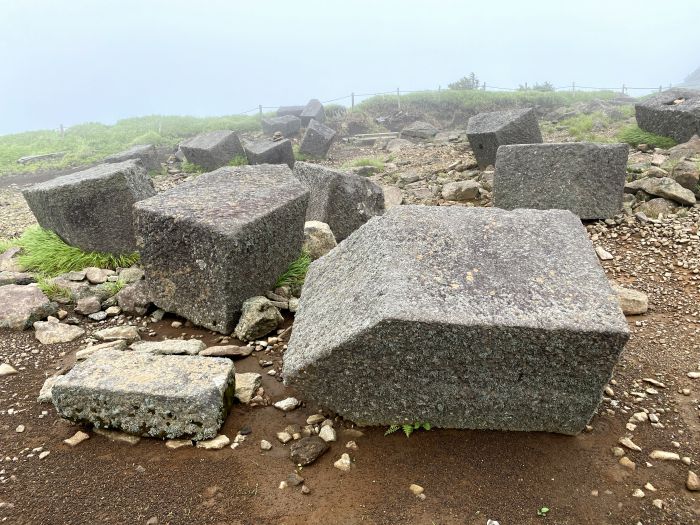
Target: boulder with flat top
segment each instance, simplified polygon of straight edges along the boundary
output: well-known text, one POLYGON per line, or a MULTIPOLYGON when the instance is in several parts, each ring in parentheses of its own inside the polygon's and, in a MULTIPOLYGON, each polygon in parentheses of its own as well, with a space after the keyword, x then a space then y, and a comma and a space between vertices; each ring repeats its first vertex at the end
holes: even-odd
POLYGON ((467 136, 480 169, 495 165, 497 150, 501 145, 542 143, 542 138, 534 108, 527 108, 481 113, 469 118, 467 129, 467 136))
POLYGON ((180 143, 180 149, 188 162, 200 166, 206 170, 210 171, 225 166, 236 157, 245 156, 245 152, 238 136, 235 132, 227 130, 218 130, 197 135, 180 143))

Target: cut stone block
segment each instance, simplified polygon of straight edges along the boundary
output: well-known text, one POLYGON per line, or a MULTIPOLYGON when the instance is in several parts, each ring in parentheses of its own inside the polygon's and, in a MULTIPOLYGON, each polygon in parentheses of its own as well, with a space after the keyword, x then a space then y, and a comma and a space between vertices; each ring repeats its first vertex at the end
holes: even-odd
POLYGON ((249 164, 255 165, 258 164, 286 164, 291 168, 294 164, 294 155, 291 141, 287 139, 276 141, 266 138, 262 138, 253 142, 246 143, 244 147, 249 164))
POLYGON ((578 433, 585 427, 595 410, 629 334, 625 319, 579 219, 567 210, 517 210, 512 212, 491 208, 400 206, 370 221, 309 268, 283 367, 285 381, 326 407, 359 424, 382 425, 423 421, 438 427, 578 433))
POLYGON ((292 115, 281 116, 262 119, 262 129, 265 134, 272 135, 277 132, 279 132, 285 137, 292 137, 298 134, 301 128, 301 121, 299 117, 292 115))
POLYGON ((213 170, 227 165, 235 156, 244 156, 245 153, 238 136, 235 132, 226 130, 221 130, 204 133, 196 136, 185 141, 180 144, 180 149, 188 162, 202 167, 207 170, 213 170))
POLYGON ((495 165, 497 150, 501 145, 542 143, 542 138, 534 108, 521 109, 481 113, 470 118, 467 127, 467 136, 477 161, 480 168, 495 165))
POLYGON ((38 286, 9 284, 0 287, 0 328, 7 328, 15 330, 22 330, 30 328, 36 322, 55 314, 58 309, 58 305, 47 297, 38 286))
POLYGON ((136 246, 133 225, 132 205, 138 201, 152 196, 156 193, 151 180, 140 162, 135 159, 120 163, 104 164, 34 185, 22 191, 23 195, 39 224, 44 228, 54 231, 67 243, 83 250, 116 253, 134 252, 136 246))
POLYGON ((306 106, 300 105, 302 106, 287 106, 279 107, 277 111, 277 116, 280 117, 289 115, 293 116, 300 117, 306 106))
POLYGON ((227 359, 192 356, 174 356, 112 350, 103 350, 78 363, 65 375, 57 378, 51 390, 52 400, 60 416, 77 423, 91 424, 98 428, 118 429, 131 434, 160 438, 175 438, 186 436, 199 440, 213 438, 224 421, 233 400, 235 389, 235 374, 233 362, 227 359))
POLYGON ((318 221, 328 224, 338 242, 344 239, 373 216, 380 215, 384 212, 384 196, 381 187, 366 178, 353 174, 345 173, 307 162, 296 162, 294 169, 294 176, 302 182, 310 191, 311 195, 306 214, 306 221, 318 221))
POLYGON ((410 137, 412 138, 427 139, 433 138, 437 134, 438 130, 436 127, 429 123, 421 121, 416 121, 404 127, 401 133, 401 138, 410 137))
POLYGON ((639 127, 645 131, 672 138, 679 143, 687 142, 696 134, 700 134, 700 91, 685 89, 672 89, 648 97, 635 105, 636 119, 639 127))
POLYGON ((299 149, 300 153, 319 158, 325 158, 331 146, 336 133, 333 129, 314 120, 312 120, 308 126, 302 138, 299 149))
POLYGON ((299 116, 300 117, 302 126, 305 127, 309 126, 312 119, 320 123, 325 122, 325 113, 324 108, 320 101, 316 99, 311 99, 307 104, 299 116))
POLYGON ((245 300, 270 290, 278 278, 300 254, 304 236, 302 229, 310 192, 294 177, 287 165, 267 165, 227 167, 203 175, 191 183, 186 183, 139 203, 135 208, 135 219, 142 267, 145 272, 149 298, 158 307, 186 318, 194 323, 222 333, 230 333, 235 326, 236 316, 245 300))
POLYGON ((601 219, 610 218, 621 212, 626 176, 626 170, 629 147, 625 144, 557 143, 500 146, 498 150, 493 191, 493 203, 495 207, 511 210, 518 208, 549 209, 566 209, 585 219, 601 219))
POLYGON ((157 151, 155 145, 136 145, 126 150, 109 156, 104 159, 104 163, 118 163, 130 160, 136 159, 140 160, 146 170, 150 171, 160 168, 157 151))

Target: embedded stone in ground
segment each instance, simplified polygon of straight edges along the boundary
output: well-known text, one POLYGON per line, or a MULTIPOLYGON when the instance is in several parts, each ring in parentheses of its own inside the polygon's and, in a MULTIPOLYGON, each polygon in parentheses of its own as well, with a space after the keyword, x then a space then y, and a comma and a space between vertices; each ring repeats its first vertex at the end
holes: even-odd
POLYGON ((75 365, 65 376, 57 378, 52 388, 52 399, 60 416, 77 423, 92 424, 100 428, 118 429, 131 434, 170 439, 186 436, 199 440, 213 438, 223 423, 233 399, 235 388, 234 364, 228 359, 193 356, 174 356, 110 350, 104 350, 75 365))
POLYGON ((200 340, 194 339, 185 340, 177 339, 166 339, 159 341, 142 341, 131 344, 132 351, 156 354, 167 355, 196 355, 206 349, 206 344, 200 340))
POLYGON ((135 208, 135 219, 142 267, 145 271, 150 300, 165 311, 175 313, 209 329, 228 334, 235 328, 236 317, 245 299, 262 294, 274 287, 277 279, 300 254, 303 241, 303 227, 309 193, 286 165, 260 165, 256 166, 226 167, 203 175, 191 183, 185 183, 139 203, 135 208))
POLYGON ((545 144, 525 144, 501 146, 498 150, 493 191, 493 202, 495 207, 511 210, 518 208, 549 209, 562 209, 569 210, 583 219, 601 219, 610 218, 621 212, 625 185, 628 148, 627 144, 549 143, 545 144))
POLYGON ((249 164, 253 165, 260 164, 286 164, 291 168, 294 164, 294 157, 291 140, 287 139, 278 141, 274 141, 268 138, 262 138, 252 142, 246 143, 244 147, 249 164))
POLYGON ((359 424, 382 425, 423 421, 438 427, 556 432, 573 435, 583 430, 596 409, 616 361, 629 336, 627 324, 579 218, 565 210, 517 210, 512 212, 491 208, 400 206, 370 221, 309 268, 282 371, 286 382, 316 402, 359 424))
POLYGON ((7 328, 17 330, 23 330, 31 327, 35 321, 36 322, 55 314, 58 309, 58 305, 50 300, 37 285, 23 285, 9 284, 0 287, 0 328, 7 328))
POLYGON ((180 148, 187 161, 208 170, 213 170, 227 165, 235 156, 244 156, 245 154, 238 136, 235 132, 226 130, 220 130, 200 134, 181 143, 180 148))
POLYGON ((324 158, 326 157, 336 133, 333 129, 313 119, 309 124, 304 134, 299 148, 299 152, 305 155, 309 155, 318 158, 324 158))
POLYGON ((272 135, 277 132, 279 132, 285 137, 292 137, 298 134, 301 128, 301 121, 298 116, 290 115, 285 115, 283 116, 273 117, 267 118, 263 118, 261 122, 263 131, 265 134, 272 135))
POLYGON ((267 335, 278 327, 284 320, 278 309, 272 303, 269 299, 263 296, 258 296, 247 299, 242 306, 241 316, 234 332, 237 338, 243 341, 253 341, 267 335))
POLYGON ((335 170, 315 164, 304 162, 296 162, 294 169, 294 176, 310 189, 311 195, 306 214, 306 221, 318 221, 328 224, 339 243, 373 216, 380 215, 384 212, 384 196, 381 188, 370 180, 364 177, 335 170))
POLYGON ((325 121, 325 113, 324 108, 320 101, 316 99, 312 99, 307 104, 299 115, 303 127, 307 127, 313 119, 320 123, 325 121))
POLYGON ((501 145, 542 143, 542 138, 534 109, 529 108, 482 113, 478 114, 469 119, 467 129, 467 136, 479 166, 481 169, 495 164, 497 150, 501 145))
POLYGON ((401 138, 407 137, 423 139, 428 139, 432 138, 437 134, 438 130, 436 127, 429 123, 421 121, 416 121, 404 127, 401 133, 401 138))
POLYGON ((126 150, 109 156, 104 159, 104 163, 117 163, 129 160, 136 159, 140 160, 146 170, 155 170, 160 168, 157 151, 155 145, 136 145, 126 150))
POLYGON ((636 119, 639 127, 645 131, 672 138, 679 143, 687 142, 696 134, 700 134, 700 91, 674 88, 648 97, 635 104, 636 119))
POLYGON ((34 185, 22 191, 23 195, 39 224, 44 228, 54 231, 67 243, 87 251, 97 251, 115 253, 134 252, 136 244, 134 236, 132 207, 135 202, 153 196, 155 192, 152 182, 142 164, 137 159, 120 163, 104 164, 34 185))

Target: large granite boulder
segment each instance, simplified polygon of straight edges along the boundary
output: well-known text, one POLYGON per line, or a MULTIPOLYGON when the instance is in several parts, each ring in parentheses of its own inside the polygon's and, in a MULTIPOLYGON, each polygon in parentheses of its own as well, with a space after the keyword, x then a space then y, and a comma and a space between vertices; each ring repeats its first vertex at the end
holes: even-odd
POLYGON ((22 193, 39 224, 44 228, 54 231, 67 243, 83 250, 116 253, 134 252, 136 246, 133 227, 132 204, 155 194, 153 184, 142 164, 137 159, 119 163, 107 163, 31 186, 22 193))
POLYGON ((273 117, 267 118, 263 118, 261 122, 263 131, 265 134, 272 135, 277 132, 281 133, 285 137, 292 137, 298 134, 301 128, 301 121, 299 117, 292 115, 285 115, 283 116, 273 117))
POLYGON ((291 115, 291 116, 300 117, 306 106, 301 105, 299 106, 285 106, 279 107, 276 114, 279 117, 291 115))
POLYGON ((673 138, 676 142, 681 143, 687 142, 696 134, 700 134, 700 91, 687 89, 672 89, 647 97, 635 105, 636 120, 640 128, 652 133, 673 138))
POLYGON ((315 120, 321 123, 325 121, 325 113, 324 108, 320 101, 316 99, 311 99, 307 104, 302 111, 299 116, 300 117, 302 126, 306 127, 310 124, 311 120, 315 120))
POLYGON ((276 141, 266 138, 261 138, 255 141, 245 143, 244 147, 248 163, 252 165, 261 164, 287 164, 290 168, 293 167, 295 160, 291 141, 287 139, 276 141))
POLYGON ((299 151, 303 154, 318 158, 325 158, 331 146, 336 133, 333 129, 313 119, 308 125, 301 141, 299 151))
POLYGON ((410 138, 427 139, 433 138, 438 133, 438 129, 436 127, 429 123, 421 121, 416 121, 404 127, 401 132, 401 138, 410 137, 410 138))
POLYGON ((235 374, 233 362, 227 359, 190 356, 157 355, 145 352, 129 352, 105 349, 95 353, 85 360, 76 364, 66 375, 57 378, 52 388, 52 400, 60 416, 80 424, 91 424, 98 428, 118 429, 131 434, 170 439, 186 436, 196 440, 202 440, 215 437, 224 420, 233 401, 235 386, 235 374))
POLYGON ((426 422, 438 427, 578 433, 585 427, 595 410, 629 334, 626 322, 579 218, 565 210, 517 210, 512 212, 491 208, 400 206, 370 221, 309 268, 283 367, 285 381, 322 405, 359 424, 377 425, 426 422))
POLYGON ((15 330, 23 330, 32 327, 33 323, 55 314, 58 309, 58 305, 50 300, 36 285, 27 285, 7 284, 0 287, 0 328, 7 328, 15 330))
POLYGON ((624 144, 559 143, 503 145, 498 150, 493 190, 493 206, 509 210, 519 208, 550 209, 566 209, 585 219, 601 219, 610 218, 621 212, 626 175, 626 168, 629 147, 624 144))
POLYGON ((104 159, 104 163, 117 163, 135 159, 139 159, 147 171, 156 170, 160 167, 158 160, 158 154, 155 145, 136 145, 126 150, 110 155, 104 159))
POLYGON ((318 221, 328 224, 338 243, 343 240, 373 216, 380 215, 384 212, 384 196, 381 187, 364 177, 335 170, 315 164, 304 162, 297 162, 294 167, 294 176, 310 190, 310 199, 306 213, 306 221, 318 221))
POLYGON ((245 156, 245 152, 237 134, 235 132, 226 130, 220 130, 200 134, 181 143, 179 147, 188 162, 202 167, 207 170, 214 170, 220 167, 226 166, 231 160, 238 156, 245 156))
POLYGON ((286 165, 223 167, 135 205, 135 218, 142 268, 145 272, 149 299, 160 308, 187 318, 194 323, 222 333, 229 333, 235 328, 236 316, 247 298, 263 294, 272 288, 277 279, 300 254, 304 237, 303 231, 309 192, 294 176, 286 165))
POLYGON ((497 150, 501 145, 542 143, 542 138, 536 115, 533 108, 520 109, 490 112, 477 114, 469 119, 467 127, 467 136, 479 166, 482 169, 488 166, 495 165, 497 150))

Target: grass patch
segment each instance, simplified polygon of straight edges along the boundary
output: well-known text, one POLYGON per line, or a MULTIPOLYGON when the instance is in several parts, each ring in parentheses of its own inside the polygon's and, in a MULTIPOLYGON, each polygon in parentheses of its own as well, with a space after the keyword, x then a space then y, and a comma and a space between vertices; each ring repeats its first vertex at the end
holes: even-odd
POLYGON ((248 161, 246 157, 243 155, 237 155, 227 164, 230 166, 239 166, 248 165, 248 161))
POLYGON ((289 265, 287 269, 278 279, 275 285, 276 287, 288 286, 292 288, 299 288, 303 285, 306 274, 311 263, 311 258, 307 252, 303 251, 299 257, 289 265))
POLYGON ((632 125, 623 129, 618 133, 617 138, 621 141, 630 144, 631 146, 636 147, 640 144, 646 144, 652 147, 656 147, 664 149, 670 148, 676 145, 676 142, 671 138, 658 135, 642 130, 636 125, 632 125))
POLYGON ((183 172, 191 174, 195 174, 199 175, 204 173, 206 171, 203 167, 193 163, 187 161, 181 162, 181 168, 183 172))
POLYGON ((363 167, 368 166, 375 167, 379 171, 384 171, 385 167, 384 161, 380 159, 374 158, 358 158, 344 164, 342 168, 363 167))
POLYGON ((7 239, 0 239, 0 254, 4 253, 5 251, 14 246, 17 246, 17 240, 7 239))
POLYGON ((39 227, 28 228, 19 238, 11 241, 11 246, 18 246, 22 248, 22 252, 19 257, 19 264, 26 270, 36 272, 47 278, 53 277, 71 271, 75 271, 90 267, 96 267, 114 270, 118 267, 130 267, 138 261, 139 257, 137 253, 120 255, 98 252, 87 252, 67 244, 55 233, 39 227))
POLYGON ((110 297, 114 296, 126 286, 126 281, 119 279, 115 281, 108 281, 99 285, 98 286, 110 297))
POLYGON ((53 301, 58 300, 62 300, 70 303, 73 299, 73 295, 70 289, 60 286, 54 282, 45 277, 42 277, 37 280, 37 285, 48 298, 53 301))
POLYGON ((562 120, 559 125, 565 127, 571 136, 578 141, 597 142, 609 142, 609 139, 596 135, 596 129, 604 128, 608 128, 613 122, 611 118, 601 112, 596 112, 589 114, 580 114, 570 118, 562 120))
POLYGON ((293 153, 295 161, 306 161, 313 160, 313 157, 309 155, 304 154, 299 151, 299 145, 294 143, 293 148, 293 153))

